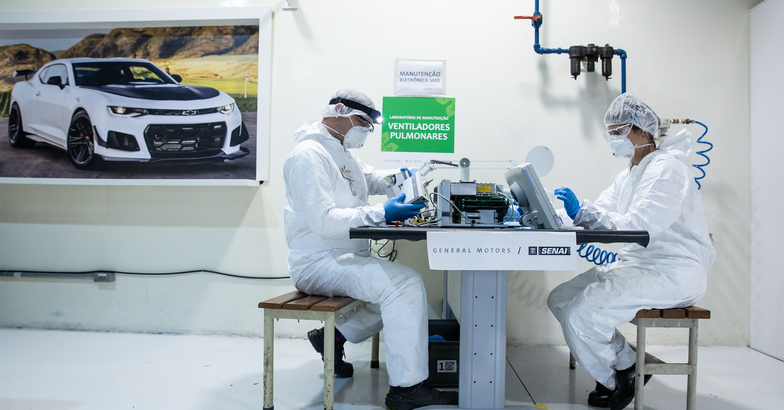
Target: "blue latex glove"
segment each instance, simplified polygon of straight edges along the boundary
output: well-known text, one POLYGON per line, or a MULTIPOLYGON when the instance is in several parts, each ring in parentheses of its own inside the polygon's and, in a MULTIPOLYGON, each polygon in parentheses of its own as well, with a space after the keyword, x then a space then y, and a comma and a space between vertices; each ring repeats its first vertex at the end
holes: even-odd
POLYGON ((412 176, 412 171, 407 168, 408 167, 406 167, 400 168, 400 171, 404 171, 407 172, 407 176, 412 176))
POLYGON ((400 195, 385 202, 384 206, 385 212, 385 218, 386 222, 401 221, 411 218, 417 215, 421 209, 425 207, 425 204, 407 204, 403 203, 406 194, 402 193, 400 195))
POLYGON ((507 213, 504 217, 504 221, 507 222, 518 222, 521 215, 521 210, 517 204, 515 200, 512 205, 509 205, 507 212, 507 213))
POLYGON ((564 207, 569 217, 574 220, 577 214, 581 208, 580 203, 576 196, 572 191, 572 190, 566 187, 562 187, 555 190, 554 192, 558 199, 562 200, 564 203, 564 207))

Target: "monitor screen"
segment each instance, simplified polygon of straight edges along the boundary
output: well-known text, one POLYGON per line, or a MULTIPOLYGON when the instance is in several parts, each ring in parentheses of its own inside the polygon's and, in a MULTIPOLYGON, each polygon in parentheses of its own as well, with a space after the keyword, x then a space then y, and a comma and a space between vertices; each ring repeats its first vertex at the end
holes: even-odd
POLYGON ((520 224, 535 229, 559 229, 561 226, 561 221, 541 184, 532 164, 530 163, 525 163, 516 166, 505 173, 505 178, 510 187, 512 195, 519 205, 522 216, 520 218, 520 224))

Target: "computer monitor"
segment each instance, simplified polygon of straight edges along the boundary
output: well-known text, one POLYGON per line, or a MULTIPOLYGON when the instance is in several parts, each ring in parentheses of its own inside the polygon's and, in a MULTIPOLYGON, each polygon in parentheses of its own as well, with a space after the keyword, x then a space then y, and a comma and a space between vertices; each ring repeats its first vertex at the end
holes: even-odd
POLYGON ((505 173, 505 178, 510 187, 511 194, 517 202, 521 210, 520 224, 535 229, 559 229, 561 226, 561 221, 541 184, 532 164, 530 163, 524 163, 512 168, 505 173))

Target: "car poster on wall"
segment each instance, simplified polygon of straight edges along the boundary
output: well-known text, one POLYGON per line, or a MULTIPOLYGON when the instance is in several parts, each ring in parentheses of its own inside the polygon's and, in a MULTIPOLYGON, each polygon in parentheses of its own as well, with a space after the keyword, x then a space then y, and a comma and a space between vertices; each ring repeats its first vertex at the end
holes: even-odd
MULTIPOLYGON (((112 12, 111 19, 99 12, 79 16, 63 13, 58 22, 44 22, 49 17, 20 12, 0 28, 0 182, 34 182, 38 179, 68 183, 175 182, 263 181, 268 178, 269 89, 271 57, 270 12, 265 8, 256 18, 248 19, 247 10, 241 18, 216 18, 215 13, 206 13, 199 19, 199 11, 188 10, 188 20, 150 21, 130 19, 116 22, 117 16, 139 14, 112 12), (19 20, 33 20, 32 24, 19 24, 19 20)), ((224 9, 219 14, 229 17, 224 9)))

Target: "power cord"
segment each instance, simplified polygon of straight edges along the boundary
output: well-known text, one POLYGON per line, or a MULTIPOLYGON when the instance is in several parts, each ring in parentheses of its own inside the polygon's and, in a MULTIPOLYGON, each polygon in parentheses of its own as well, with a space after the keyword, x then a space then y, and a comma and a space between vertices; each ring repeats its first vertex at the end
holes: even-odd
MULTIPOLYGON (((395 249, 396 245, 396 241, 392 240, 388 240, 377 250, 371 248, 371 251, 375 252, 378 257, 382 259, 387 259, 392 263, 396 258, 397 254, 397 250, 395 249), (392 248, 387 254, 382 254, 382 250, 391 242, 392 244, 392 248)), ((376 244, 379 242, 374 239, 374 243, 376 244)))
MULTIPOLYGON (((463 211, 462 211, 455 205, 453 201, 441 194, 436 192, 430 193, 431 198, 433 196, 431 195, 436 195, 442 198, 446 201, 462 216, 464 220, 467 220, 468 218, 463 211)), ((430 198, 431 203, 436 211, 440 210, 436 204, 436 202, 431 199, 430 198)))
POLYGON ((173 272, 131 272, 107 270, 101 270, 74 272, 33 271, 11 270, 2 270, 0 276, 12 276, 17 273, 23 273, 42 274, 46 273, 63 274, 83 274, 110 273, 127 275, 150 276, 158 276, 177 275, 202 272, 237 278, 260 280, 268 280, 289 279, 291 276, 269 277, 248 276, 232 274, 209 270, 196 270, 173 272))

